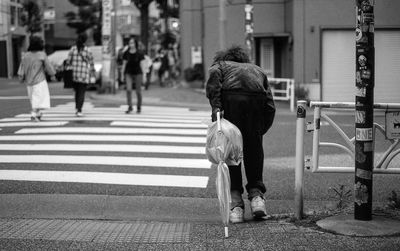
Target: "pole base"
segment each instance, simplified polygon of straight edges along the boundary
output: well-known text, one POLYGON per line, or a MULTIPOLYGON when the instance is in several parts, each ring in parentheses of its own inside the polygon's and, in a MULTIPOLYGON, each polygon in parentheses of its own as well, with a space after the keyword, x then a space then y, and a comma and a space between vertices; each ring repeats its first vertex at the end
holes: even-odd
POLYGON ((400 234, 400 221, 395 219, 387 218, 380 216, 373 216, 372 221, 365 221, 355 220, 353 215, 340 215, 338 216, 334 216, 318 221, 317 225, 323 229, 339 234, 343 235, 364 237, 369 236, 388 236, 393 235, 400 234))

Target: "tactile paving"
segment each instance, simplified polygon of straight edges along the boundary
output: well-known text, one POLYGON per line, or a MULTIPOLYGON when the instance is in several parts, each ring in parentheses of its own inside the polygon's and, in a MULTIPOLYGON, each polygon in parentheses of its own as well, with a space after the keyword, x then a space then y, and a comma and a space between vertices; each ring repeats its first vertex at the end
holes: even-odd
POLYGON ((190 223, 145 222, 140 221, 128 222, 97 221, 83 220, 63 220, 41 219, 0 219, 0 238, 5 239, 30 239, 55 240, 76 241, 102 243, 116 242, 121 243, 127 242, 150 243, 156 243, 171 242, 176 243, 189 242, 189 235, 191 226, 190 223))

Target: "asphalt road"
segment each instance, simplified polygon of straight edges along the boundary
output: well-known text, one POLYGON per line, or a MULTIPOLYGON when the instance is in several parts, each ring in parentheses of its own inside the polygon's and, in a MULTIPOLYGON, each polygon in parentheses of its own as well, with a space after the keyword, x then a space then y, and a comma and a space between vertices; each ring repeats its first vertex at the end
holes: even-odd
MULTIPOLYGON (((31 193, 62 194, 99 194, 133 196, 156 196, 177 197, 212 198, 216 197, 214 180, 216 173, 215 168, 187 168, 134 166, 113 164, 68 164, 68 159, 71 155, 76 156, 127 157, 144 158, 171 158, 177 161, 181 158, 197 160, 205 159, 205 155, 193 154, 146 152, 111 152, 63 151, 18 151, 4 149, 0 151, 0 156, 12 156, 16 159, 24 159, 29 155, 56 155, 61 157, 65 156, 65 163, 18 163, 0 163, 0 170, 26 170, 100 172, 130 174, 170 175, 185 176, 207 177, 207 186, 194 188, 173 186, 137 185, 108 184, 77 182, 48 182, 0 180, 0 193, 16 193, 27 194, 31 193)), ((266 198, 273 200, 290 200, 294 198, 294 163, 296 131, 296 118, 294 114, 285 111, 278 112, 273 126, 264 138, 265 164, 264 178, 267 188, 266 198)), ((354 184, 354 174, 319 174, 306 172, 304 182, 305 199, 318 201, 337 200, 329 188, 344 185, 351 190, 354 184)), ((0 119, 9 119, 29 113, 30 108, 28 100, 24 98, 6 99, 12 97, 25 96, 26 92, 22 86, 15 83, 0 86, 0 119)), ((393 190, 400 192, 400 175, 374 175, 374 200, 384 202, 393 190)), ((352 165, 352 160, 339 150, 322 150, 321 162, 328 165, 334 165, 345 166, 352 165)), ((62 89, 60 84, 50 84, 51 92, 56 98, 52 100, 52 107, 66 107, 73 102, 71 90, 62 89)), ((72 120, 65 125, 58 127, 79 128, 113 128, 109 119, 86 120, 82 119, 77 121, 72 120)), ((347 134, 351 135, 354 130, 354 118, 349 114, 338 113, 331 116, 339 123, 347 134)), ((0 144, 31 144, 35 143, 52 144, 84 144, 80 139, 67 142, 55 139, 50 141, 27 141, 1 140, 0 144)), ((341 142, 340 136, 323 124, 321 137, 323 141, 334 142, 341 142)), ((119 104, 111 105, 107 102, 87 99, 87 104, 93 105, 85 111, 108 108, 119 109, 119 104)), ((37 128, 28 126, 17 126, 3 127, 0 120, 0 137, 7 136, 15 136, 17 131, 24 128, 37 128)), ((162 143, 162 145, 176 146, 205 147, 203 143, 176 142, 162 143)), ((305 148, 307 154, 311 153, 311 135, 306 135, 305 148)), ((127 142, 107 141, 89 142, 97 145, 122 144, 127 142)), ((140 142, 141 145, 157 146, 161 144, 157 140, 140 142)), ((180 112, 171 112, 170 117, 166 116, 166 120, 179 118, 180 112)), ((378 143, 377 151, 383 151, 388 144, 378 143)), ((400 162, 400 155, 395 160, 394 165, 398 167, 400 162)), ((49 135, 45 133, 33 133, 29 135, 49 135)), ((138 115, 146 118, 146 107, 142 115, 138 115)), ((140 124, 129 128, 143 128, 140 124)), ((147 136, 160 137, 147 132, 147 136)), ((206 116, 202 113, 191 112, 195 116, 199 114, 206 116)), ((83 133, 80 135, 93 135, 93 133, 83 133)), ((378 136, 378 140, 383 141, 384 137, 378 136)), ((123 116, 122 107, 118 115, 123 116)), ((68 118, 74 117, 72 110, 68 118)), ((382 115, 376 119, 382 122, 382 115)), ((313 120, 309 115, 307 121, 313 120)), ((29 117, 24 117, 27 122, 29 117)), ((63 133, 69 135, 72 133, 63 133)))

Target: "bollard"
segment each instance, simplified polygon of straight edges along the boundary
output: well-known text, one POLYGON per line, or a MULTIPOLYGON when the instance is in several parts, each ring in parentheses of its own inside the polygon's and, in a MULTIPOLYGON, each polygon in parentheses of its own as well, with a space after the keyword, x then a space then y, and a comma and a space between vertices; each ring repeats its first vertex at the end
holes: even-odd
POLYGON ((296 132, 296 147, 295 170, 295 219, 301 219, 303 215, 303 190, 304 158, 304 140, 305 128, 306 106, 306 101, 297 101, 297 109, 296 132))

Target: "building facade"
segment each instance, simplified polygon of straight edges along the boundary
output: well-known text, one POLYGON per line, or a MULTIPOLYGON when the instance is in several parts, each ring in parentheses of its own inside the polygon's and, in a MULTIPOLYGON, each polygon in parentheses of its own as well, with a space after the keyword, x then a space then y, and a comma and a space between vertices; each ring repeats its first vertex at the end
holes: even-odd
POLYGON ((21 26, 20 17, 21 19, 22 9, 21 0, 2 0, 0 3, 0 77, 5 78, 10 78, 16 75, 20 63, 22 52, 26 49, 27 43, 27 34, 25 28, 21 26))
MULTIPOLYGON (((355 77, 355 1, 344 0, 253 0, 254 10, 254 41, 255 63, 261 66, 270 77, 283 78, 294 78, 297 85, 308 89, 310 99, 328 101, 354 101, 355 77)), ((399 102, 400 85, 397 81, 400 77, 400 16, 397 12, 400 8, 400 0, 386 0, 384 1, 375 1, 375 51, 376 76, 375 85, 375 102, 399 102)), ((188 0, 181 2, 181 45, 182 65, 183 69, 192 66, 192 54, 193 48, 202 48, 204 65, 206 69, 210 66, 215 52, 219 50, 219 1, 211 0, 188 0)), ((245 45, 245 0, 227 0, 226 11, 226 36, 227 46, 234 44, 245 45)))

